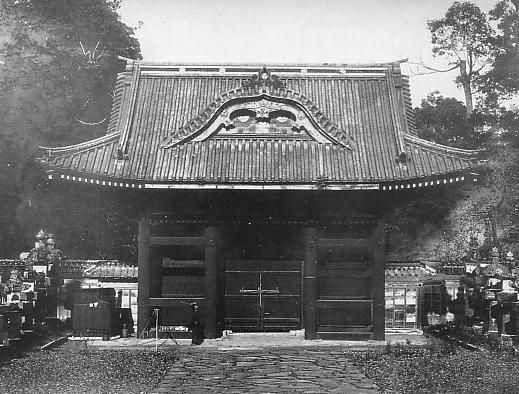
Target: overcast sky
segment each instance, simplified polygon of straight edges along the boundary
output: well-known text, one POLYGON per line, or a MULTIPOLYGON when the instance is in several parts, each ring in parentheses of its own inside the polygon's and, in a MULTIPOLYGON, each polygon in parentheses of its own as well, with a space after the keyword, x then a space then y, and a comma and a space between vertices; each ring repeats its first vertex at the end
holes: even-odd
MULTIPOLYGON (((120 12, 124 23, 135 28, 140 20, 144 23, 136 32, 145 60, 190 63, 217 63, 240 62, 264 64, 281 63, 347 63, 392 61, 405 58, 416 61, 421 58, 428 64, 444 69, 448 65, 440 59, 434 59, 431 54, 430 34, 426 24, 427 20, 442 18, 453 0, 238 0, 123 0, 120 12)), ((432 90, 440 90, 443 95, 456 97, 463 101, 463 95, 453 82, 455 73, 411 77, 411 86, 414 106, 432 90)), ((486 13, 498 0, 474 0, 476 4, 486 13)), ((403 66, 406 73, 412 73, 408 66, 403 66)))

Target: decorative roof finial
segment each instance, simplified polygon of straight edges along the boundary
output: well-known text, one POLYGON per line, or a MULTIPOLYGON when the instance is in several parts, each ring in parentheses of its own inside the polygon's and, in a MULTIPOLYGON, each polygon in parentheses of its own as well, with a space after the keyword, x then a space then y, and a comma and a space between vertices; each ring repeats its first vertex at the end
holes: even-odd
POLYGON ((35 236, 36 239, 41 240, 45 238, 46 236, 42 228, 35 236))
POLYGON ((281 80, 277 76, 272 74, 268 71, 266 67, 263 67, 258 73, 253 75, 248 81, 243 84, 243 87, 248 87, 262 89, 265 91, 268 89, 284 89, 285 87, 281 80))

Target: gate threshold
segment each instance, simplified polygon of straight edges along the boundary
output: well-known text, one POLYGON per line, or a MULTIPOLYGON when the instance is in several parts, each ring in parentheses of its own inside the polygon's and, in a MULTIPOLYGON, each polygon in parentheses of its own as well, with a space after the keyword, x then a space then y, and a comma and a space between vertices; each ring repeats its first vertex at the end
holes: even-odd
POLYGON ((262 338, 284 338, 289 337, 304 338, 305 334, 305 329, 300 329, 301 330, 279 331, 257 332, 234 332, 231 330, 226 330, 223 332, 222 339, 233 337, 236 338, 244 337, 242 338, 251 338, 255 337, 262 338))
POLYGON ((364 350, 376 348, 382 349, 389 343, 393 345, 400 344, 400 345, 425 346, 429 343, 427 338, 419 333, 407 334, 386 334, 386 340, 382 341, 374 340, 325 340, 321 339, 311 340, 304 339, 304 329, 287 332, 243 332, 234 333, 228 330, 224 332, 221 338, 215 339, 206 339, 201 347, 215 347, 221 350, 251 350, 268 347, 327 347, 331 346, 340 347, 345 347, 352 350, 364 350))

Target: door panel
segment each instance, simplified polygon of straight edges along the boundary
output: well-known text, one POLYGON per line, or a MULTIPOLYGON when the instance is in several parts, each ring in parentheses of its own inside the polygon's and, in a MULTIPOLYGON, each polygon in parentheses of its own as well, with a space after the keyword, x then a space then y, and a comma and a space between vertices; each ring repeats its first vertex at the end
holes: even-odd
POLYGON ((320 298, 364 298, 366 299, 371 298, 370 289, 371 291, 371 278, 359 278, 337 277, 334 278, 330 277, 319 278, 320 298))
POLYGON ((244 294, 245 290, 257 289, 259 284, 260 272, 228 271, 225 278, 226 282, 225 292, 226 296, 229 295, 239 295, 244 294))
POLYGON ((372 315, 371 304, 367 303, 351 303, 345 308, 333 308, 319 309, 319 321, 321 326, 342 327, 354 327, 358 326, 365 327, 371 326, 372 322, 372 315))
POLYGON ((279 271, 262 271, 262 290, 278 290, 280 295, 289 295, 300 296, 301 292, 301 271, 291 271, 287 272, 279 271))
POLYGON ((225 316, 226 328, 236 331, 264 331, 297 329, 301 327, 301 288, 302 274, 301 269, 302 263, 298 261, 248 260, 233 260, 226 263, 225 305, 225 316))
POLYGON ((256 271, 257 267, 244 265, 245 268, 252 268, 252 271, 240 271, 234 270, 226 271, 225 278, 225 293, 226 323, 227 328, 241 327, 245 330, 260 330, 260 324, 258 318, 260 311, 260 302, 257 292, 260 279, 260 272, 256 271))
POLYGON ((278 330, 297 329, 301 327, 301 298, 296 296, 279 296, 281 297, 266 296, 263 300, 263 309, 262 324, 263 330, 269 331, 278 330))

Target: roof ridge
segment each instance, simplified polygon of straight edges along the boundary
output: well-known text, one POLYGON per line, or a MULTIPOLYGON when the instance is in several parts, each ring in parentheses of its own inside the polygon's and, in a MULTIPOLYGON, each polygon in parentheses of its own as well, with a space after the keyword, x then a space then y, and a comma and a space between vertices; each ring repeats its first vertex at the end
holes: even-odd
POLYGON ((121 109, 122 101, 123 101, 124 91, 128 73, 126 72, 118 73, 116 81, 113 90, 112 109, 111 107, 110 118, 108 124, 107 133, 109 133, 117 130, 121 109))
POLYGON ((432 141, 426 140, 417 136, 410 134, 404 134, 404 139, 412 143, 418 144, 425 148, 428 148, 432 150, 464 156, 473 157, 475 159, 486 149, 465 149, 453 147, 436 143, 432 141))
POLYGON ((46 151, 47 157, 51 157, 52 155, 56 155, 70 153, 101 144, 109 141, 113 139, 118 138, 121 133, 120 131, 115 131, 104 135, 97 138, 76 144, 66 146, 58 147, 54 147, 38 146, 39 149, 46 151))
POLYGON ((394 67, 395 65, 407 62, 408 58, 399 59, 385 62, 335 62, 331 63, 309 62, 283 63, 271 62, 248 62, 244 63, 240 62, 181 62, 167 61, 145 60, 135 60, 119 56, 119 60, 125 61, 130 66, 138 63, 142 68, 153 67, 210 67, 251 67, 260 68, 264 67, 287 68, 301 67, 302 68, 310 67, 315 68, 351 68, 353 69, 374 67, 379 68, 385 68, 394 67))

